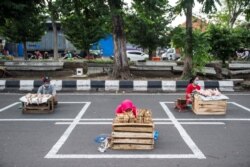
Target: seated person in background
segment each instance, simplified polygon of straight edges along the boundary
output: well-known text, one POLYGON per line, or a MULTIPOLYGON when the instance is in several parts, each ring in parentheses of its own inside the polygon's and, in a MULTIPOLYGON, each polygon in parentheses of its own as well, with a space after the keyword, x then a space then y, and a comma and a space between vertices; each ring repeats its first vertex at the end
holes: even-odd
POLYGON ((66 55, 62 58, 65 59, 72 59, 72 55, 70 51, 68 51, 64 54, 66 55))
POLYGON ((188 85, 186 89, 186 100, 187 104, 192 104, 192 95, 190 95, 194 92, 192 91, 198 90, 202 89, 201 88, 198 84, 199 77, 197 76, 195 76, 191 78, 188 85))
POLYGON ((49 57, 49 56, 48 52, 44 52, 44 57, 43 55, 44 59, 48 59, 49 57))
POLYGON ((43 85, 41 85, 38 89, 37 94, 48 94, 52 95, 54 100, 54 104, 57 104, 56 90, 54 86, 50 84, 50 80, 49 77, 45 76, 47 77, 43 77, 42 82, 43 80, 43 85))
POLYGON ((43 59, 43 55, 39 52, 41 51, 36 50, 35 53, 36 60, 37 59, 43 59))
POLYGON ((118 105, 115 111, 116 116, 117 115, 121 113, 127 112, 131 112, 132 111, 134 116, 136 117, 137 115, 137 111, 136 106, 134 106, 133 102, 131 100, 127 99, 123 101, 122 102, 122 103, 118 105))

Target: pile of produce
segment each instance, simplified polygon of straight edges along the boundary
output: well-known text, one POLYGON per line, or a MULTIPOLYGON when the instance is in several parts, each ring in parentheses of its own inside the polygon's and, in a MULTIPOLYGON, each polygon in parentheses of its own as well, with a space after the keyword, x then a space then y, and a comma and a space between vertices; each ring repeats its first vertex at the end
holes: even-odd
POLYGON ((118 114, 116 116, 114 120, 114 123, 152 123, 152 112, 150 110, 146 109, 137 109, 137 116, 135 117, 133 113, 134 112, 126 112, 118 114))
POLYGON ((33 94, 29 93, 25 95, 26 102, 27 106, 29 104, 35 104, 33 103, 40 104, 45 102, 52 96, 49 94, 33 94))
POLYGON ((220 96, 221 94, 221 93, 217 88, 215 89, 206 89, 196 90, 196 92, 197 92, 201 95, 206 96, 204 97, 216 96, 220 96))

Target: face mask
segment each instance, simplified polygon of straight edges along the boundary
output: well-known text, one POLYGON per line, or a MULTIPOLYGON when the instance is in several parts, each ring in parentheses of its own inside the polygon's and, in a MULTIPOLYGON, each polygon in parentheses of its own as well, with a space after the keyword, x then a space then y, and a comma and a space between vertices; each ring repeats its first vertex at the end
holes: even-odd
POLYGON ((198 85, 198 80, 195 80, 194 83, 196 85, 198 85))
POLYGON ((50 86, 48 85, 50 84, 46 83, 43 85, 47 88, 50 86))

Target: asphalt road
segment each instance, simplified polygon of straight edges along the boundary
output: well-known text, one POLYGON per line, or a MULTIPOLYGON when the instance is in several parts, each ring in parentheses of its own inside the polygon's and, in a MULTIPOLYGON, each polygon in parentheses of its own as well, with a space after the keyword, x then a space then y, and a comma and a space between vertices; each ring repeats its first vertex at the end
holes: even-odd
POLYGON ((80 94, 73 93, 59 94, 59 103, 54 113, 50 114, 22 114, 20 107, 19 98, 24 94, 5 94, 1 93, 0 104, 0 167, 76 167, 80 166, 93 167, 127 166, 146 167, 158 166, 179 167, 213 167, 217 166, 222 167, 250 167, 250 135, 249 131, 250 119, 250 93, 236 94, 238 93, 226 94, 230 99, 228 102, 227 114, 223 116, 200 116, 196 115, 190 111, 180 112, 174 109, 174 101, 179 97, 184 96, 181 94, 80 94), (148 151, 121 151, 108 149, 106 152, 102 153, 97 150, 99 144, 95 143, 94 138, 101 134, 111 134, 111 122, 114 117, 114 111, 117 105, 126 98, 132 99, 138 108, 147 108, 152 110, 155 125, 155 129, 159 131, 159 138, 155 145, 155 149, 148 151))

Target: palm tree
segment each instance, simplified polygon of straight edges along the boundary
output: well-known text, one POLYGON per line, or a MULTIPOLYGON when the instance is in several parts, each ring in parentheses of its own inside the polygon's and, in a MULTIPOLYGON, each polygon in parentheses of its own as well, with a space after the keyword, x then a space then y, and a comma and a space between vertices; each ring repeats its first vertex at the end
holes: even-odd
MULTIPOLYGON (((179 0, 177 3, 176 9, 177 13, 181 13, 182 11, 185 13, 186 17, 186 37, 185 54, 184 67, 182 75, 182 78, 185 79, 190 78, 192 74, 192 57, 193 53, 192 42, 192 8, 194 7, 195 3, 195 1, 193 0, 179 0)), ((221 4, 219 0, 197 0, 197 2, 203 4, 202 11, 206 13, 208 13, 216 9, 215 3, 221 4)))

